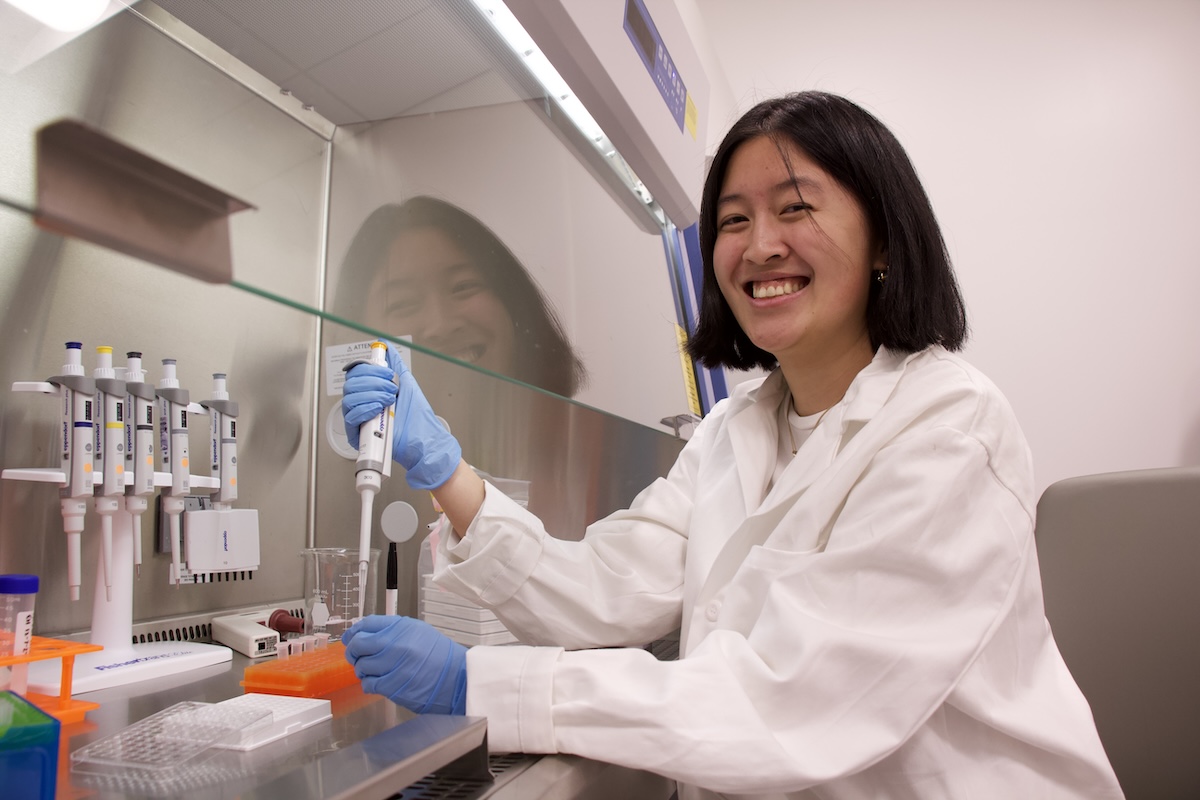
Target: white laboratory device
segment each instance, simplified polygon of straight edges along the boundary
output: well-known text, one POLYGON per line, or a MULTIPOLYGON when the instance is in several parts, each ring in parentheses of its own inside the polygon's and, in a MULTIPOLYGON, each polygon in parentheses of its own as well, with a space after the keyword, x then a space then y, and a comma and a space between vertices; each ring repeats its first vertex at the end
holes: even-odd
POLYGON ((274 656, 281 637, 279 632, 269 627, 268 622, 275 610, 262 610, 214 617, 211 622, 212 638, 217 641, 251 658, 274 656))

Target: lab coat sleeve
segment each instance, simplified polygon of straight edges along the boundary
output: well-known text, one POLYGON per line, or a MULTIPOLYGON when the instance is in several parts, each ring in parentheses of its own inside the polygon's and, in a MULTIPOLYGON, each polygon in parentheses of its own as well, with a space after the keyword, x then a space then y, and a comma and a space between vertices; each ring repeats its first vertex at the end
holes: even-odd
POLYGON ((493 749, 572 753, 647 770, 721 792, 792 792, 864 769, 895 751, 945 702, 1009 609, 1033 549, 1028 508, 997 476, 985 447, 964 432, 941 426, 902 437, 877 452, 863 470, 820 488, 846 498, 832 519, 827 546, 819 551, 789 548, 789 531, 780 528, 762 546, 754 547, 723 593, 699 611, 714 621, 685 659, 663 663, 637 649, 577 652, 477 647, 468 653, 468 714, 487 716, 493 749))
POLYGON ((693 488, 699 455, 705 445, 702 422, 665 478, 660 478, 641 492, 628 509, 620 510, 589 526, 581 541, 569 541, 549 536, 540 520, 488 484, 484 504, 462 538, 449 531, 442 541, 434 581, 441 587, 493 609, 500 620, 525 643, 561 645, 570 649, 647 644, 679 628, 687 529, 691 516, 693 488))

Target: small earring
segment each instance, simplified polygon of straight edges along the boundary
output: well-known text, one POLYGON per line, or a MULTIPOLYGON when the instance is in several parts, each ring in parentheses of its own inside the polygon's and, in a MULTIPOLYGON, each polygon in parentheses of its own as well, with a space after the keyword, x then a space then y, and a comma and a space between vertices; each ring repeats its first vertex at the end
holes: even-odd
POLYGON ((883 269, 875 272, 875 279, 876 283, 882 285, 886 282, 888 270, 887 269, 883 269))

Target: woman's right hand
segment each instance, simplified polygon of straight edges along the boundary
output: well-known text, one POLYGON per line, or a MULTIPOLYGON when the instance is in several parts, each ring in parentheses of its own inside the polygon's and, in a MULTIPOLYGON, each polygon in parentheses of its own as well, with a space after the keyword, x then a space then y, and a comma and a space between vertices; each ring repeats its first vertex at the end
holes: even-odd
POLYGON ((352 447, 359 448, 359 426, 375 418, 394 403, 395 413, 393 427, 392 458, 406 470, 407 483, 415 489, 432 490, 442 486, 453 474, 462 456, 460 445, 436 416, 412 374, 393 345, 389 343, 387 349, 388 367, 359 362, 348 370, 343 389, 342 409, 347 438, 352 447))

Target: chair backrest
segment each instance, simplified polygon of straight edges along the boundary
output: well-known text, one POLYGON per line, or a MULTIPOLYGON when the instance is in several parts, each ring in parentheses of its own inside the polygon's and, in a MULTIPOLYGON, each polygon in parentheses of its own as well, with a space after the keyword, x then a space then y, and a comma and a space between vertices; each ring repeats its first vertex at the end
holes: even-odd
POLYGON ((1129 800, 1156 798, 1200 798, 1200 468, 1170 468, 1093 475, 1059 481, 1046 489, 1037 507, 1036 538, 1048 619, 1065 662, 1091 706, 1100 737, 1129 800))

